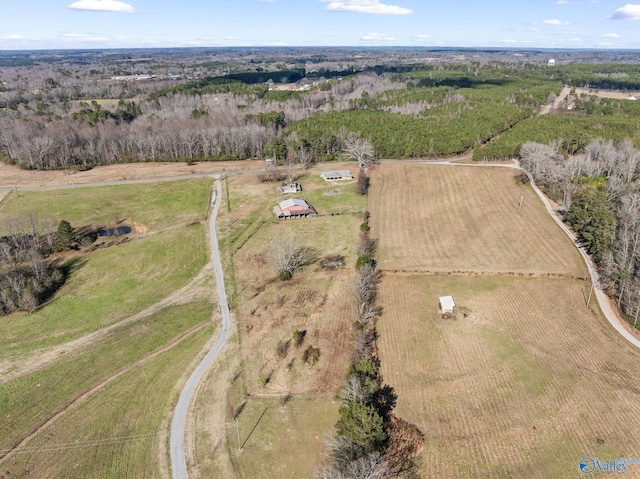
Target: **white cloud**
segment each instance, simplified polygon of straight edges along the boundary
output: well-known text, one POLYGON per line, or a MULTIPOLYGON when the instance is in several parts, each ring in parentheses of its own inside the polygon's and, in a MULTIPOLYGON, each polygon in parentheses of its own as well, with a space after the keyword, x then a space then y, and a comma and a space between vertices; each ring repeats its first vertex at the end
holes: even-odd
POLYGON ((135 8, 128 4, 118 0, 79 0, 69 5, 68 8, 80 10, 99 11, 103 11, 127 13, 135 13, 135 8))
POLYGON ((431 37, 430 35, 426 34, 418 34, 414 36, 419 39, 426 39, 431 37))
POLYGON ((394 5, 387 5, 382 3, 378 0, 340 0, 336 1, 326 0, 322 0, 323 2, 328 3, 326 9, 332 11, 346 11, 350 12, 374 14, 389 15, 403 15, 412 14, 414 10, 394 5))
POLYGON ((93 35, 77 33, 67 33, 62 35, 65 38, 67 38, 77 42, 98 43, 108 43, 114 41, 107 37, 97 35, 93 35))
POLYGON ((602 35, 602 37, 607 38, 619 38, 620 36, 619 34, 615 33, 610 33, 602 35))
POLYGON ((567 0, 558 0, 557 3, 559 5, 569 4, 570 2, 567 0))
POLYGON ((372 34, 363 35, 360 40, 367 41, 391 41, 395 40, 395 38, 384 34, 374 33, 370 33, 372 34))
POLYGON ((640 4, 627 4, 622 7, 617 9, 611 17, 611 19, 618 20, 640 20, 640 4))
POLYGON ((552 19, 550 20, 545 20, 542 22, 543 24, 552 25, 558 25, 556 26, 563 25, 568 25, 571 23, 567 21, 562 21, 558 19, 552 19))
POLYGON ((11 34, 9 35, 0 37, 0 40, 19 41, 29 40, 30 38, 27 37, 23 35, 15 34, 11 34))

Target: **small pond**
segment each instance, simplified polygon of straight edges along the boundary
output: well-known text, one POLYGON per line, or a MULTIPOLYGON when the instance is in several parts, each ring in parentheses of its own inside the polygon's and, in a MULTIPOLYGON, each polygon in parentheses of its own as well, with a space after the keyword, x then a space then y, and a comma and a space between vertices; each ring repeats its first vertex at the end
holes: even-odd
POLYGON ((127 226, 120 226, 115 228, 105 229, 99 231, 99 236, 102 237, 106 237, 123 235, 128 234, 132 231, 131 227, 127 226))

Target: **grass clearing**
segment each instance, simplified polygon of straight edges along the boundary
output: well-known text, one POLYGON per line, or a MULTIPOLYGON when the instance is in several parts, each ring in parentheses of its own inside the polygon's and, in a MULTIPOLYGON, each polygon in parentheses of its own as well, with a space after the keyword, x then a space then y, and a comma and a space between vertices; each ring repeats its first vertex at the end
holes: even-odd
POLYGON ((124 220, 136 226, 129 242, 85 254, 71 255, 63 259, 71 273, 64 286, 44 308, 32 314, 14 314, 0 320, 0 359, 14 358, 25 352, 67 341, 121 320, 153 304, 188 282, 201 269, 208 259, 205 226, 199 223, 205 221, 210 195, 211 179, 196 180, 22 192, 13 194, 0 205, 0 225, 2 219, 30 213, 57 219, 65 218, 75 225, 99 225, 124 220))
MULTIPOLYGON (((1 466, 1 470, 9 472, 9 477, 56 478, 145 478, 154 479, 162 476, 159 457, 164 457, 165 444, 161 440, 161 431, 166 425, 167 415, 177 399, 176 385, 194 358, 198 355, 213 333, 212 328, 207 326, 186 337, 170 349, 137 365, 127 373, 116 379, 54 423, 29 443, 32 452, 15 455, 1 466)), ((202 310, 201 322, 205 319, 210 311, 202 310)))
POLYGON ((586 270, 576 249, 572 246, 571 241, 549 217, 542 203, 530 187, 516 184, 516 170, 498 167, 492 168, 426 165, 382 164, 372 172, 369 208, 372 213, 371 223, 373 237, 379 238, 377 258, 381 270, 430 271, 468 271, 498 273, 546 274, 550 273, 573 276, 586 276, 586 270), (522 197, 522 209, 517 209, 522 197))
POLYGON ((70 278, 49 304, 39 311, 29 314, 16 314, 3 318, 0 322, 0 359, 13 358, 28 351, 65 342, 97 329, 117 322, 153 304, 185 284, 202 268, 208 257, 205 229, 202 224, 175 230, 168 234, 155 235, 72 258, 76 263, 70 278))
MULTIPOLYGON (((208 377, 199 394, 195 425, 195 456, 198 460, 193 472, 198 477, 310 477, 321 461, 325 434, 331 431, 337 417, 338 404, 335 397, 347 368, 351 351, 353 291, 360 215, 330 215, 330 208, 341 211, 364 207, 364 198, 356 194, 354 185, 342 185, 342 194, 327 195, 325 216, 278 222, 269 210, 282 197, 275 194, 275 183, 265 184, 247 176, 227 178, 230 211, 223 213, 219 223, 224 253, 229 264, 226 272, 233 271, 233 278, 227 278, 237 293, 232 298, 239 336, 225 360, 226 368, 218 367, 208 377), (295 273, 291 281, 278 281, 269 260, 272 248, 280 239, 294 237, 300 244, 317 249, 320 257, 335 253, 345 257, 346 267, 338 270, 323 270, 315 263, 295 273), (232 412, 248 397, 248 401, 238 417, 241 437, 243 441, 263 411, 268 409, 240 455, 232 412), (301 358, 309 345, 320 349, 319 361, 313 365, 306 364, 301 358), (294 330, 306 331, 302 344, 296 348, 293 339, 294 330), (283 407, 280 401, 290 394, 290 398, 283 407), (279 345, 286 344, 279 353, 279 345)), ((319 171, 310 171, 298 179, 304 190, 301 195, 322 195, 326 186, 319 176, 319 171)))
POLYGON ((396 412, 419 427, 426 435, 425 448, 421 456, 423 475, 429 477, 578 477, 578 460, 585 456, 609 458, 632 457, 640 447, 640 440, 635 432, 640 426, 640 405, 637 400, 640 371, 640 354, 621 340, 595 310, 585 308, 584 295, 588 293, 588 283, 572 280, 540 278, 477 277, 386 274, 381 284, 379 297, 385 313, 378 323, 380 334, 379 344, 384 380, 395 388, 399 397, 396 412), (458 306, 455 320, 442 320, 437 309, 437 296, 452 293, 458 306))
POLYGON ((236 471, 236 478, 288 478, 313 477, 314 470, 321 463, 325 437, 324 431, 330 431, 338 418, 338 401, 322 401, 299 399, 292 399, 283 406, 277 399, 250 399, 238 419, 241 443, 246 442, 241 453, 237 451, 237 439, 234 428, 229 428, 228 441, 236 471), (249 435, 255 425, 255 430, 249 435))
POLYGON ((129 241, 88 252, 71 253, 58 259, 71 271, 67 282, 41 310, 31 314, 17 314, 5 317, 0 322, 0 357, 6 367, 28 362, 33 355, 50 352, 49 347, 77 339, 78 345, 37 369, 33 368, 12 379, 4 379, 0 392, 0 450, 9 448, 36 431, 23 450, 3 462, 0 469, 13 477, 159 477, 161 469, 166 470, 166 418, 177 398, 177 386, 187 368, 213 334, 212 319, 213 306, 201 292, 212 279, 204 273, 193 290, 174 300, 179 303, 127 324, 116 324, 174 293, 197 276, 209 259, 205 222, 211 193, 211 179, 194 180, 12 193, 0 204, 0 219, 30 213, 57 219, 67 219, 75 225, 108 225, 120 222, 133 226, 129 241), (109 325, 118 325, 97 341, 83 336, 109 325))

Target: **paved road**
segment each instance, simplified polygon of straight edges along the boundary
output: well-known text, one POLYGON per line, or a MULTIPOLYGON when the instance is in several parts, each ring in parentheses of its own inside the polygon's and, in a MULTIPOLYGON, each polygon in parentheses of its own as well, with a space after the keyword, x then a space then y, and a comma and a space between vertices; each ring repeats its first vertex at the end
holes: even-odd
POLYGON ((222 331, 218 339, 203 360, 188 379, 180 395, 174 414, 171 426, 170 439, 170 454, 173 479, 188 479, 187 463, 184 448, 185 428, 188 411, 197 386, 231 335, 231 320, 228 303, 224 286, 224 280, 222 266, 216 233, 216 218, 220 203, 221 193, 221 186, 220 177, 216 175, 216 191, 212 198, 212 208, 209 228, 212 254, 211 258, 215 269, 215 274, 218 292, 218 299, 222 320, 222 331))
POLYGON ((565 86, 561 91, 560 95, 550 104, 546 106, 539 114, 542 115, 548 114, 559 107, 566 97, 570 92, 570 87, 565 86))

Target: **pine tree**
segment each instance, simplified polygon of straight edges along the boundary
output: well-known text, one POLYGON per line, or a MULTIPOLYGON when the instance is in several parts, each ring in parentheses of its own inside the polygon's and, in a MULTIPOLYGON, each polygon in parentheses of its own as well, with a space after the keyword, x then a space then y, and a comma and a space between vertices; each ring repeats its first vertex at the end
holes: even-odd
POLYGON ((75 232, 73 228, 69 222, 65 220, 61 220, 59 224, 55 237, 54 242, 54 250, 58 252, 67 250, 71 248, 75 242, 75 232))

